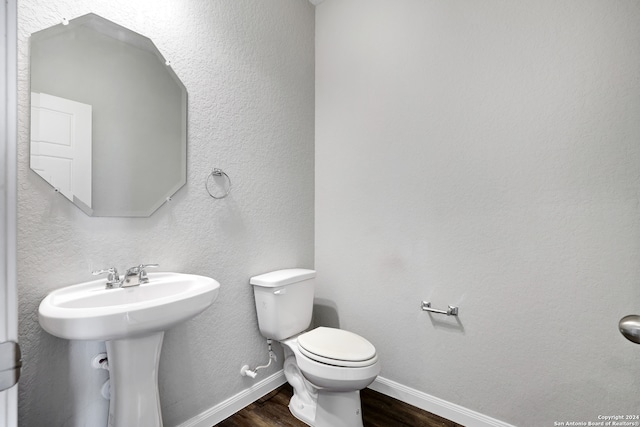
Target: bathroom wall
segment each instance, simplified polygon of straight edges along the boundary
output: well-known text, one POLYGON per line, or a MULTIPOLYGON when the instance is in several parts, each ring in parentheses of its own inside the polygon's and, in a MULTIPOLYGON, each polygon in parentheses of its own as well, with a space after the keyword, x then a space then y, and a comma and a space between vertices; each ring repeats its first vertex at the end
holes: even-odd
POLYGON ((375 344, 383 361, 382 377, 517 426, 554 426, 554 422, 597 421, 599 415, 638 414, 639 347, 625 340, 616 329, 621 316, 640 312, 640 220, 640 8, 637 1, 576 0, 515 2, 494 0, 328 0, 316 8, 316 265, 320 298, 336 311, 341 326, 362 334, 375 344), (421 312, 421 300, 431 301, 436 308, 459 305, 458 319, 421 312))
MULTIPOLYGON (((19 2, 19 166, 18 282, 20 302, 20 338, 25 362, 20 387, 19 420, 23 426, 106 426, 107 402, 99 394, 107 373, 90 368, 90 358, 105 348, 100 342, 70 342, 52 337, 38 327, 37 306, 50 290, 92 279, 91 270, 111 266, 123 269, 141 262, 159 262, 161 271, 175 271, 207 275, 220 281, 221 291, 213 306, 197 317, 166 332, 158 378, 165 426, 174 426, 251 386, 255 382, 238 374, 243 363, 254 366, 266 361, 266 346, 257 328, 253 297, 248 281, 251 275, 293 266, 313 268, 314 210, 314 7, 306 0, 129 1, 67 0, 60 1, 24 0, 19 2), (189 94, 187 185, 149 218, 91 218, 76 208, 29 169, 29 79, 28 38, 31 33, 91 11, 152 39, 185 85, 189 94), (203 183, 213 167, 221 168, 232 178, 233 190, 228 198, 216 201, 208 196, 203 183)), ((273 367, 260 377, 274 373, 279 367, 273 367)))

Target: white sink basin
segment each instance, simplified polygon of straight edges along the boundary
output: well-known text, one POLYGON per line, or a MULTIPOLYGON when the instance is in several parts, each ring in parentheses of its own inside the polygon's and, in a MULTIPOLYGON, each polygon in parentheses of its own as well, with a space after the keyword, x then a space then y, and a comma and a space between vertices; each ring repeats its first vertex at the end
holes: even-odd
POLYGON ((74 340, 95 340, 106 341, 110 386, 109 427, 162 427, 162 420, 157 382, 160 354, 165 330, 202 312, 217 298, 220 285, 216 280, 203 276, 174 273, 148 273, 149 283, 131 287, 106 289, 106 280, 102 279, 62 288, 52 292, 41 302, 39 309, 39 322, 43 329, 57 337, 74 340))
POLYGON ((151 332, 165 330, 204 311, 216 299, 220 284, 214 279, 202 276, 176 273, 148 273, 149 283, 126 288, 105 289, 106 280, 102 279, 62 288, 52 292, 41 302, 39 309, 39 321, 43 329, 57 337, 75 340, 110 340, 134 336, 151 332))

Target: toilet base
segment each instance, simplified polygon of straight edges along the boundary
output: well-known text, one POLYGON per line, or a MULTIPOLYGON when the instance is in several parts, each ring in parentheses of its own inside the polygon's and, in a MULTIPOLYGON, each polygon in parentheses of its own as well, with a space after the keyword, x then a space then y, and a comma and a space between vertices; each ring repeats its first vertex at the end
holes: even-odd
POLYGON ((290 400, 288 407, 292 415, 299 420, 310 426, 315 426, 314 422, 316 414, 316 402, 308 403, 303 403, 301 399, 296 395, 294 390, 294 394, 290 400))
POLYGON ((289 405, 290 412, 298 419, 308 425, 314 427, 363 427, 360 395, 359 391, 343 392, 324 392, 318 389, 317 400, 314 405, 305 404, 294 394, 291 399, 289 405))
POLYGON ((319 389, 318 396, 315 427, 363 427, 360 396, 359 391, 343 392, 323 392, 319 389))
MULTIPOLYGON (((296 355, 297 350, 297 342, 293 339, 282 342, 284 350, 285 359, 283 368, 287 381, 293 388, 293 395, 289 404, 290 412, 299 420, 312 427, 363 427, 360 395, 359 388, 364 387, 371 383, 379 371, 379 365, 375 365, 375 372, 362 379, 345 378, 341 381, 315 377, 306 370, 307 379, 300 368, 296 355), (325 388, 324 383, 332 382, 333 387, 325 388), (323 386, 315 385, 319 381, 323 386)), ((333 376, 337 375, 334 370, 333 376)))

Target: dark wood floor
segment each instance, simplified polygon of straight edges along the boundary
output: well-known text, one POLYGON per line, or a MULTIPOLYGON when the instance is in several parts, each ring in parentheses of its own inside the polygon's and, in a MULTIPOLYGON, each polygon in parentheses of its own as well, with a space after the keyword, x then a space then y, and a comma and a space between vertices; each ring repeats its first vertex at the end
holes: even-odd
MULTIPOLYGON (((464 427, 462 426, 370 389, 363 389, 361 395, 364 427, 464 427)), ((298 420, 289 412, 288 404, 292 394, 292 389, 289 384, 286 384, 213 427, 307 427, 304 423, 298 420)))

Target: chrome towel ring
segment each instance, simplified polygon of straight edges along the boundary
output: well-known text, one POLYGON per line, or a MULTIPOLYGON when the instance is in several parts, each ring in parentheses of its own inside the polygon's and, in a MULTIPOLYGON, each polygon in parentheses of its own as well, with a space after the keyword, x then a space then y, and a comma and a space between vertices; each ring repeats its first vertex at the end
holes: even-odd
POLYGON ((205 183, 205 187, 208 193, 212 198, 217 199, 222 199, 228 196, 231 190, 232 185, 230 177, 222 170, 218 168, 214 168, 211 173, 207 177, 205 183), (225 192, 223 195, 217 196, 213 195, 209 187, 209 180, 214 177, 222 177, 226 178, 227 183, 225 192))

